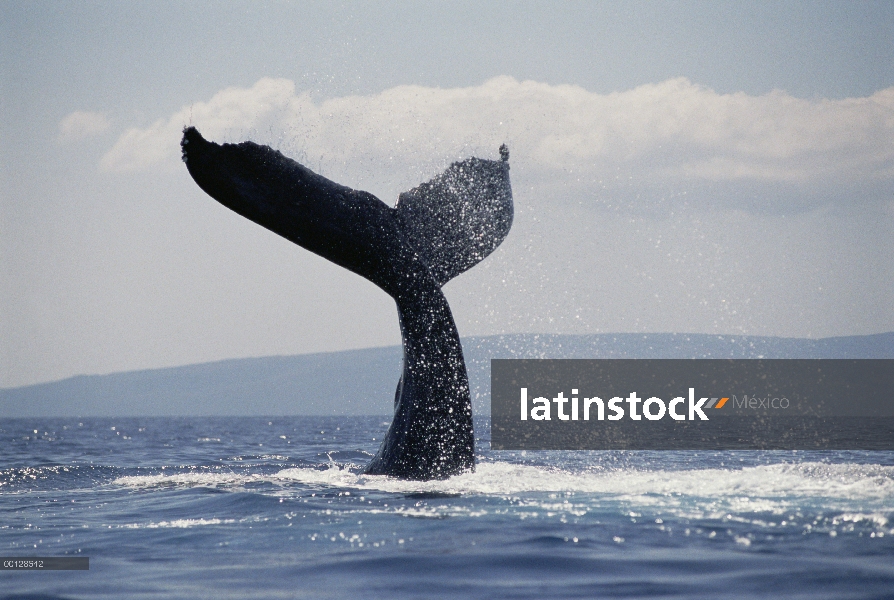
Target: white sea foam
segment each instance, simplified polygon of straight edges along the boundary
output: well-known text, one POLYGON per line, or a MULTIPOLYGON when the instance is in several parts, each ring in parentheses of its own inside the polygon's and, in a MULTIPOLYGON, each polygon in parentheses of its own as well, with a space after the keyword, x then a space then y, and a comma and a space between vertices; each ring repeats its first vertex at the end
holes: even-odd
POLYGON ((121 528, 130 529, 146 529, 169 528, 191 528, 199 526, 216 525, 234 523, 236 519, 224 519, 214 518, 208 519, 200 518, 198 519, 179 519, 168 521, 129 524, 121 526, 121 528))
POLYGON ((323 470, 311 468, 288 468, 273 474, 211 473, 195 472, 122 477, 114 480, 113 484, 131 487, 184 486, 240 487, 250 483, 267 482, 279 485, 295 483, 328 487, 400 493, 419 493, 490 495, 510 495, 541 492, 574 492, 603 494, 641 500, 651 496, 663 498, 804 500, 808 498, 880 501, 894 501, 894 466, 856 464, 790 463, 755 466, 738 469, 719 468, 686 470, 655 470, 621 469, 590 472, 575 472, 554 468, 499 462, 486 462, 478 465, 475 472, 459 475, 443 481, 418 482, 357 473, 335 465, 323 470))
POLYGON ((642 470, 629 468, 583 472, 505 462, 485 462, 478 465, 476 471, 441 481, 418 482, 362 474, 333 464, 329 469, 287 468, 273 474, 202 473, 120 477, 113 484, 138 488, 207 486, 236 490, 265 483, 269 487, 259 493, 307 498, 308 492, 321 491, 320 501, 330 504, 332 513, 392 514, 419 518, 479 517, 492 513, 513 513, 519 518, 573 520, 595 511, 622 512, 632 520, 654 520, 659 525, 665 517, 695 523, 704 519, 757 526, 768 531, 791 526, 808 531, 868 531, 874 536, 894 535, 894 466, 855 464, 791 463, 745 467, 684 470, 642 470), (439 502, 394 503, 368 500, 363 497, 375 493, 418 494, 437 496, 497 497, 505 501, 497 503, 439 502))
POLYGON ((228 473, 187 472, 189 473, 164 474, 141 476, 126 476, 115 479, 112 483, 121 486, 138 488, 157 487, 179 487, 202 486, 208 487, 229 486, 240 486, 255 481, 263 481, 270 478, 266 476, 228 473))

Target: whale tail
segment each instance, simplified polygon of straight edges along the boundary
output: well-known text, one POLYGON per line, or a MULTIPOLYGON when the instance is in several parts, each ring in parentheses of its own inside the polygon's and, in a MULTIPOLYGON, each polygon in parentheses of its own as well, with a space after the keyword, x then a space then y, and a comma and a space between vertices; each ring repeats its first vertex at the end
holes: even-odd
POLYGON ((495 250, 509 233, 513 219, 513 205, 508 173, 508 151, 504 145, 500 149, 505 157, 501 162, 472 158, 452 164, 445 172, 407 192, 401 193, 395 207, 395 213, 404 234, 426 263, 436 281, 442 285, 478 263, 495 250))
POLYGON ((443 174, 401 195, 393 209, 371 194, 336 184, 268 147, 249 142, 219 145, 204 139, 194 127, 188 127, 182 136, 183 160, 196 183, 213 198, 239 214, 301 246, 372 281, 394 298, 398 309, 404 352, 404 370, 395 395, 395 417, 377 454, 365 472, 421 480, 448 477, 474 467, 474 441, 468 380, 458 332, 440 286, 484 259, 502 242, 512 225, 513 213, 507 150, 501 146, 501 162, 474 158, 452 164, 443 174))

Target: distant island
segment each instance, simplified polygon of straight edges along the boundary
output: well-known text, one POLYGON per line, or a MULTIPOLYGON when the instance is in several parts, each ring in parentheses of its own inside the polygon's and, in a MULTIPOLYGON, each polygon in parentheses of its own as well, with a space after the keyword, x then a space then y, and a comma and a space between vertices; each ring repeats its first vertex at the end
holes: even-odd
MULTIPOLYGON (((392 415, 395 383, 401 373, 401 347, 386 347, 302 355, 236 359, 177 367, 72 377, 60 381, 0 390, 0 418, 31 417, 220 416, 351 415, 392 415)), ((474 415, 489 415, 491 358, 894 358, 894 332, 883 334, 813 339, 701 334, 591 334, 585 335, 517 334, 462 338, 469 374, 474 415)))

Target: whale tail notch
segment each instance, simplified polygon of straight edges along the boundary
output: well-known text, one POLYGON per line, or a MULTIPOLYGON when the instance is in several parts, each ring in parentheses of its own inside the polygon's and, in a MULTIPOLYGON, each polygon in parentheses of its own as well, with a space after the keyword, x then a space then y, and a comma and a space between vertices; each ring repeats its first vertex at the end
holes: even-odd
POLYGON ((270 148, 249 142, 219 145, 205 140, 194 127, 187 127, 181 142, 184 162, 197 185, 226 207, 295 243, 370 280, 393 297, 397 305, 404 351, 403 373, 396 392, 394 419, 376 455, 364 472, 418 480, 445 478, 474 468, 474 442, 469 385, 458 332, 441 286, 490 255, 508 234, 513 215, 507 148, 500 147, 501 162, 474 158, 452 164, 444 173, 401 195, 393 209, 373 195, 334 183, 270 148))

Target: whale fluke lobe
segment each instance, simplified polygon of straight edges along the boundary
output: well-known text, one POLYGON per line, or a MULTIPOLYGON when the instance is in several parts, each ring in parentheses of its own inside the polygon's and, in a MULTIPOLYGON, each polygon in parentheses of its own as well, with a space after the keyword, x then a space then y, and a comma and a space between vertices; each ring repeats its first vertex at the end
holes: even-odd
POLYGON ((501 243, 508 233, 513 219, 513 206, 508 174, 508 163, 471 158, 451 165, 445 172, 409 191, 400 194, 395 209, 402 231, 412 246, 420 253, 438 284, 442 285, 484 259, 501 243))
POLYGON ((391 296, 397 304, 404 354, 403 372, 395 394, 394 418, 379 450, 364 472, 420 480, 445 478, 474 468, 474 442, 469 385, 458 332, 441 286, 490 254, 508 234, 514 215, 509 177, 508 148, 500 147, 501 162, 474 158, 452 164, 444 173, 402 195, 393 209, 371 194, 334 183, 268 147, 249 142, 219 145, 205 140, 194 127, 185 128, 181 144, 188 172, 203 190, 226 207, 293 242, 373 282, 391 296))

